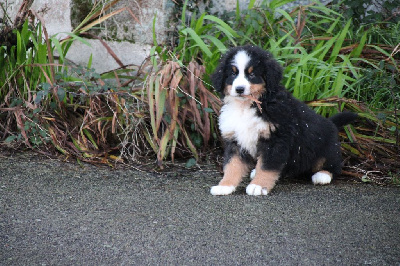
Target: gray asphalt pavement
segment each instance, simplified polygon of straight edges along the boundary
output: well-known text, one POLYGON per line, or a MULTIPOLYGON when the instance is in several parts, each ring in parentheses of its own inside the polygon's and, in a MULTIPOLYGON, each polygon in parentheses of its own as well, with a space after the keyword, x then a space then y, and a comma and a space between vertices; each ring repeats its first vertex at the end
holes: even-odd
POLYGON ((314 186, 310 183, 281 182, 267 197, 246 196, 244 186, 231 196, 219 197, 210 195, 209 189, 219 181, 220 175, 216 171, 206 170, 164 174, 145 173, 132 169, 114 169, 63 162, 30 154, 0 156, 0 265, 364 265, 400 265, 400 188, 338 182, 328 186, 314 186))

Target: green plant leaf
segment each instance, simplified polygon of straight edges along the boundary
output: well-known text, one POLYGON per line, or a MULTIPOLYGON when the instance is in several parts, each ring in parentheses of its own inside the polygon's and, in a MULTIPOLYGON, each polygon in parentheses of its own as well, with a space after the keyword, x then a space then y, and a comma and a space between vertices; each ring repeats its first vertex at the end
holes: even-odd
POLYGON ((90 54, 89 59, 87 65, 87 67, 89 70, 92 66, 93 54, 90 54))
POLYGON ((66 93, 65 89, 61 87, 58 87, 57 90, 57 95, 60 101, 63 101, 65 99, 66 93))
POLYGON ((203 108, 204 111, 208 113, 212 113, 215 111, 211 108, 203 108))
MULTIPOLYGON (((204 12, 198 19, 197 17, 197 20, 195 24, 196 24, 194 28, 194 30, 197 34, 201 34, 201 33, 204 29, 203 25, 204 19, 206 15, 204 12)), ((195 19, 195 13, 192 17, 192 19, 195 19)))
POLYGON ((157 13, 154 14, 154 15, 152 27, 153 40, 153 44, 154 46, 158 46, 156 33, 156 27, 155 29, 156 21, 157 13))
POLYGON ((357 57, 357 58, 361 55, 362 51, 363 50, 367 40, 368 34, 369 36, 369 32, 370 31, 366 30, 360 40, 356 48, 352 51, 351 56, 353 57, 357 57))
POLYGON ((218 48, 219 52, 224 53, 227 51, 227 47, 217 38, 213 36, 209 35, 204 35, 201 37, 208 39, 218 48))
POLYGON ((349 28, 351 24, 351 20, 349 20, 346 24, 345 26, 336 39, 333 48, 330 58, 331 61, 335 61, 339 53, 345 39, 345 38, 349 32, 349 28))
POLYGON ((18 138, 17 137, 16 135, 12 135, 10 136, 8 136, 5 140, 4 139, 5 143, 10 143, 18 138))
POLYGON ((253 8, 256 1, 257 0, 250 0, 249 2, 248 9, 252 9, 253 8))
POLYGON ((185 167, 186 168, 191 168, 197 164, 195 163, 197 163, 195 158, 191 158, 186 162, 185 167))
POLYGON ((231 36, 235 37, 239 37, 239 36, 229 25, 219 18, 211 15, 207 15, 203 18, 206 20, 209 20, 214 22, 220 25, 225 31, 225 32, 229 32, 231 36))
POLYGON ((196 45, 197 46, 209 57, 213 56, 212 55, 212 53, 208 47, 200 37, 194 30, 190 28, 187 28, 181 31, 184 32, 182 33, 189 34, 194 41, 196 45))
POLYGON ((50 38, 50 39, 52 43, 55 47, 58 53, 59 57, 59 62, 61 65, 64 61, 64 51, 63 51, 60 43, 56 37, 54 36, 50 38))
POLYGON ((233 35, 226 29, 220 25, 217 25, 216 28, 223 32, 227 36, 231 43, 235 46, 237 46, 237 45, 233 37, 235 37, 235 35, 233 35))
POLYGON ((99 149, 97 144, 91 133, 90 134, 89 130, 85 129, 82 129, 82 131, 84 134, 90 141, 95 148, 96 149, 98 150, 99 149))
POLYGON ((277 8, 277 9, 274 10, 278 13, 279 13, 288 20, 291 24, 294 30, 295 26, 296 28, 295 23, 293 19, 285 10, 277 8))
MULTIPOLYGON (((68 35, 72 40, 72 41, 69 39, 65 39, 61 41, 61 45, 62 44, 68 43, 71 44, 76 40, 90 47, 91 47, 91 44, 85 39, 79 36, 74 33, 66 32, 61 32, 64 34, 68 35)), ((65 52, 66 51, 68 51, 68 49, 64 49, 64 56, 66 55, 65 52)), ((56 33, 55 37, 57 35, 56 33)))
POLYGON ((296 0, 274 0, 270 2, 270 7, 273 9, 275 9, 281 6, 285 5, 294 1, 296 0))

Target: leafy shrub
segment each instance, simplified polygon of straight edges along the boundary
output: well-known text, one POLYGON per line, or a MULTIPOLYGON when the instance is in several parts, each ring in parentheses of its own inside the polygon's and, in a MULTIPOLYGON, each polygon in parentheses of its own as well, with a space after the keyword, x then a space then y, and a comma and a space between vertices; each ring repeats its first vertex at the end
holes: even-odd
POLYGON ((357 26, 361 24, 368 24, 385 21, 395 23, 400 22, 400 11, 398 2, 394 0, 379 1, 373 0, 333 0, 334 8, 340 9, 342 14, 347 18, 353 18, 357 26))
POLYGON ((128 131, 141 128, 140 110, 135 109, 133 117, 129 112, 141 93, 131 91, 120 82, 119 78, 129 79, 127 84, 136 79, 124 69, 112 72, 112 78, 117 81, 107 82, 108 74, 100 75, 90 68, 91 59, 88 63, 88 67, 81 67, 69 66, 65 61, 65 57, 72 43, 77 40, 85 42, 79 35, 110 16, 98 18, 100 10, 109 8, 115 0, 106 2, 104 6, 98 2, 83 23, 65 39, 60 41, 55 36, 49 37, 41 23, 29 24, 27 18, 21 27, 16 27, 12 33, 15 37, 12 42, 5 46, 0 46, 0 137, 7 143, 24 144, 30 148, 51 150, 51 145, 66 156, 72 156, 82 160, 107 163, 108 159, 119 160, 113 153, 123 143, 122 152, 126 153, 129 146, 129 154, 135 154, 139 150, 143 150, 142 143, 129 145, 125 139, 133 140, 128 131))

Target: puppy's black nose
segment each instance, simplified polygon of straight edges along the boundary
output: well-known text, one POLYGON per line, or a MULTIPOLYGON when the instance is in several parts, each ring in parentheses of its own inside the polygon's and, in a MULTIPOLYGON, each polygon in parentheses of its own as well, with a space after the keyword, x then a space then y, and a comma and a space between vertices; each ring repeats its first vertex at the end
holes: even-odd
POLYGON ((236 87, 236 92, 239 94, 243 94, 245 89, 245 88, 241 86, 237 86, 239 87, 236 87))

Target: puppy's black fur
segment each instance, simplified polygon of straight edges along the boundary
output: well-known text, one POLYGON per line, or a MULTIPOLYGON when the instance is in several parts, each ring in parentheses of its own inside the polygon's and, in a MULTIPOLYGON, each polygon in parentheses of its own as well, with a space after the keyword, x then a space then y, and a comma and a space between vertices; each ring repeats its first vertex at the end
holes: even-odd
POLYGON ((236 155, 246 164, 254 164, 259 157, 263 158, 262 163, 263 170, 279 172, 281 177, 290 176, 294 177, 306 174, 312 174, 321 170, 329 172, 334 176, 341 174, 341 157, 340 144, 338 140, 338 129, 354 120, 358 116, 353 113, 341 113, 327 119, 317 114, 304 103, 294 98, 280 83, 282 79, 283 69, 270 53, 255 46, 244 46, 231 49, 221 60, 219 65, 211 77, 212 83, 223 99, 227 93, 227 87, 232 85, 236 75, 232 70, 232 62, 235 55, 240 51, 245 51, 250 58, 248 65, 253 66, 252 75, 246 75, 246 79, 252 84, 264 84, 264 89, 257 99, 261 102, 258 107, 254 101, 250 108, 256 108, 256 115, 266 122, 275 125, 276 129, 267 137, 259 136, 257 143, 257 153, 255 157, 250 155, 246 150, 242 149, 235 138, 225 138, 225 165, 229 163, 232 157, 236 155))

